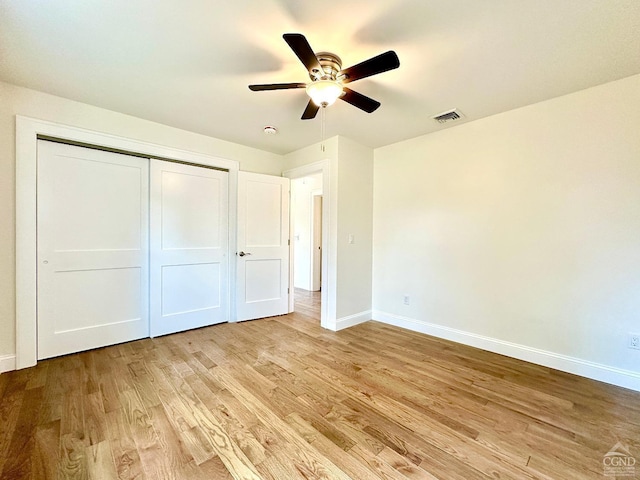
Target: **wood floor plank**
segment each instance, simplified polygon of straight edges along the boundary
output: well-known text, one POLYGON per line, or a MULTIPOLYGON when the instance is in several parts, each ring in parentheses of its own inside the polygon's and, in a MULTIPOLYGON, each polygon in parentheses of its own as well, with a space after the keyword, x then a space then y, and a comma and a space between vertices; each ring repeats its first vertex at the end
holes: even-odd
MULTIPOLYGON (((361 479, 365 480, 369 478, 375 477, 376 472, 370 468, 369 464, 361 462, 319 431, 315 429, 313 425, 309 423, 299 414, 293 413, 286 417, 285 421, 305 439, 310 444, 320 453, 337 465, 353 479, 361 479)), ((356 445, 354 444, 348 449, 349 451, 356 445)))
POLYGON ((107 439, 107 433, 106 418, 102 398, 99 391, 93 392, 82 397, 83 404, 84 424, 83 428, 89 445, 94 445, 102 442, 107 439))
POLYGON ((203 410, 198 409, 194 413, 197 420, 201 427, 204 434, 212 445, 217 455, 235 479, 250 480, 261 479, 254 465, 237 444, 232 440, 230 436, 215 419, 215 417, 203 410))
POLYGON ((306 441, 301 438, 268 406, 263 403, 225 371, 216 369, 216 374, 229 390, 240 395, 262 421, 278 431, 288 443, 290 449, 288 453, 293 456, 297 469, 304 474, 312 475, 311 479, 321 474, 318 478, 323 478, 322 475, 331 475, 326 478, 345 479, 349 478, 340 469, 314 451, 310 451, 304 448, 306 441))
POLYGON ((356 380, 335 370, 329 373, 313 360, 316 365, 309 367, 320 377, 326 376, 353 398, 347 401, 355 408, 359 405, 362 411, 375 412, 379 420, 386 418, 398 424, 411 425, 412 429, 428 438, 428 443, 468 463, 475 462, 480 470, 489 475, 518 476, 522 478, 534 478, 517 464, 512 464, 498 452, 484 451, 484 447, 449 429, 444 428, 418 412, 414 411, 405 405, 381 394, 377 394, 372 388, 365 388, 356 380), (462 448, 456 449, 451 447, 452 444, 459 444, 462 448))
POLYGON ((160 406, 161 402, 157 392, 160 387, 157 384, 157 380, 147 367, 148 362, 140 361, 136 361, 128 364, 129 371, 135 383, 135 388, 143 404, 147 407, 160 406))
POLYGON ((355 445, 349 452, 352 457, 358 461, 368 466, 375 476, 371 478, 378 478, 388 480, 405 480, 408 478, 382 459, 382 458, 368 450, 363 448, 359 445, 355 445))
POLYGON ((414 480, 438 480, 438 478, 416 465, 411 461, 391 448, 386 447, 378 454, 378 458, 380 458, 405 477, 414 480))
POLYGON ((151 407, 151 416, 154 428, 163 451, 167 458, 169 464, 176 469, 191 463, 194 459, 187 449, 182 440, 174 429, 166 414, 166 412, 162 406, 158 405, 151 407))
POLYGON ((455 446, 441 446, 435 445, 430 436, 421 436, 413 431, 409 425, 402 425, 388 418, 360 401, 353 399, 343 401, 343 406, 349 409, 351 418, 358 423, 359 427, 362 431, 368 430, 371 436, 380 442, 382 447, 375 455, 386 449, 391 449, 408 461, 426 467, 431 471, 439 472, 446 471, 451 478, 461 478, 468 480, 483 478, 486 476, 476 470, 473 465, 468 462, 463 452, 459 455, 455 446))
POLYGON ((89 480, 118 480, 118 475, 116 471, 111 452, 111 447, 109 441, 106 440, 98 443, 92 444, 86 448, 87 468, 89 480))
MULTIPOLYGON (((472 410, 461 408, 460 403, 453 406, 445 399, 441 397, 442 392, 436 391, 426 399, 424 392, 430 390, 430 386, 415 376, 404 376, 401 371, 401 366, 392 371, 387 368, 381 368, 375 365, 369 365, 365 368, 360 368, 355 374, 358 382, 403 403, 446 426, 472 438, 477 438, 479 431, 469 425, 482 426, 486 425, 486 416, 481 416, 472 410)), ((351 369, 346 369, 338 365, 336 369, 347 375, 354 374, 351 369)), ((362 358, 358 353, 352 357, 355 359, 362 358)), ((343 357, 350 357, 345 352, 341 351, 343 357)))
POLYGON ((181 392, 183 401, 191 416, 200 428, 205 437, 212 446, 215 452, 235 478, 250 479, 259 479, 260 477, 253 464, 241 449, 238 444, 232 441, 230 434, 223 427, 214 416, 199 400, 196 395, 188 384, 183 378, 174 376, 172 380, 177 391, 181 392))
POLYGON ((174 470, 177 465, 170 462, 176 458, 167 456, 163 450, 151 417, 150 409, 145 408, 140 397, 135 389, 130 390, 126 390, 120 393, 122 407, 124 415, 137 449, 143 469, 147 477, 152 479, 159 478, 168 478, 174 470))
MULTIPOLYGON (((67 385, 63 403, 63 409, 60 424, 60 476, 65 479, 88 478, 86 449, 89 445, 89 437, 90 431, 85 431, 84 424, 83 396, 81 390, 73 390, 67 385)), ((79 369, 75 368, 71 371, 74 377, 79 378, 79 369)))
POLYGON ((25 389, 29 390, 40 387, 44 387, 46 383, 48 376, 48 369, 50 364, 45 362, 40 362, 33 370, 31 375, 27 383, 25 389))
POLYGON ((323 417, 343 431, 357 442, 350 450, 351 452, 356 446, 370 451, 373 455, 377 455, 385 446, 383 442, 365 432, 364 429, 368 424, 358 413, 341 403, 333 406, 330 412, 323 417))
POLYGON ((482 480, 487 478, 601 480, 603 456, 619 442, 640 460, 640 397, 639 393, 376 322, 368 322, 336 333, 319 328, 319 294, 306 294, 296 313, 257 321, 219 325, 42 361, 35 367, 0 375, 0 479, 5 480, 40 479, 197 480, 260 479, 273 480, 322 479, 402 479, 482 480))
POLYGON ((193 382, 189 382, 198 398, 206 407, 233 441, 247 457, 254 466, 259 465, 265 458, 265 452, 264 448, 253 435, 247 426, 242 423, 239 418, 235 417, 229 409, 217 395, 212 393, 199 379, 195 378, 193 382))
MULTIPOLYGON (((261 478, 271 480, 308 478, 310 477, 303 477, 292 460, 278 447, 277 447, 270 450, 270 455, 257 467, 261 476, 261 478)), ((315 476, 310 478, 316 478, 315 476)))
MULTIPOLYGON (((5 451, 6 457, 0 477, 10 479, 31 478, 32 472, 31 456, 35 446, 35 434, 37 426, 38 413, 41 406, 40 399, 43 387, 32 390, 23 398, 10 442, 8 447, 5 451)), ((27 379, 19 382, 25 387, 27 379)))
POLYGON ((34 434, 34 447, 31 457, 32 477, 36 479, 49 480, 56 480, 58 477, 59 463, 58 465, 60 434, 60 421, 57 420, 44 425, 38 426, 34 434))
POLYGON ((163 369, 157 369, 151 364, 150 369, 156 375, 158 388, 158 394, 161 399, 163 408, 167 417, 178 437, 184 445, 186 449, 195 460, 196 464, 200 464, 214 457, 215 455, 212 444, 208 441, 202 430, 185 403, 180 399, 179 394, 170 383, 165 375, 166 372, 171 372, 171 368, 163 369))
POLYGON ((227 480, 231 480, 233 477, 222 461, 218 456, 216 456, 199 465, 199 467, 203 474, 205 479, 227 480))
POLYGON ((225 389, 224 389, 216 393, 218 397, 230 412, 230 414, 247 428, 251 429, 260 423, 256 415, 248 408, 243 404, 241 399, 235 397, 232 393, 225 389))
POLYGON ((106 413, 109 439, 118 479, 125 480, 141 480, 146 478, 135 442, 134 442, 124 409, 120 408, 106 413))
POLYGON ((116 411, 121 408, 117 386, 115 380, 111 375, 104 374, 99 377, 99 391, 102 398, 102 402, 105 413, 116 411))
POLYGON ((0 474, 8 458, 8 451, 14 436, 14 432, 19 416, 25 391, 16 391, 9 395, 2 397, 2 403, 0 403, 0 424, 2 427, 0 430, 0 474))

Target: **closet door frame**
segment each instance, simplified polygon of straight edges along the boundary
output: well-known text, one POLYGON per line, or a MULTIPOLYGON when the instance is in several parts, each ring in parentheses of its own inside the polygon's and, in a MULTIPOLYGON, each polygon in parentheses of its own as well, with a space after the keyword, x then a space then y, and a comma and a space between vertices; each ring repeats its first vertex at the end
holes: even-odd
MULTIPOLYGON (((229 170, 229 252, 236 251, 236 234, 235 230, 237 211, 237 182, 239 163, 235 161, 191 152, 171 147, 159 145, 74 127, 17 115, 16 120, 16 333, 16 347, 15 368, 20 369, 36 365, 37 361, 37 281, 36 190, 37 142, 38 138, 53 139, 68 143, 148 157, 164 159, 229 170)), ((231 287, 229 291, 230 321, 235 321, 235 289, 231 287)), ((235 262, 229 262, 229 285, 233 286, 236 282, 235 262)))

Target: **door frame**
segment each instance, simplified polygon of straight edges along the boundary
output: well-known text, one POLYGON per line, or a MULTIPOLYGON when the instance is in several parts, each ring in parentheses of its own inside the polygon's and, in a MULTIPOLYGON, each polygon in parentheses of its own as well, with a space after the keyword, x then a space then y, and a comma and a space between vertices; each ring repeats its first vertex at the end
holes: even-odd
MULTIPOLYGON (((236 236, 235 229, 237 213, 237 174, 240 162, 113 135, 36 119, 24 116, 16 115, 16 333, 16 370, 36 365, 37 361, 37 243, 36 224, 37 216, 36 195, 37 143, 38 137, 54 139, 87 146, 147 157, 178 161, 229 170, 229 252, 236 250, 236 236)), ((229 285, 235 285, 237 271, 230 261, 229 276, 229 285)), ((235 304, 235 291, 230 286, 228 294, 230 307, 235 304)), ((230 321, 235 321, 235 309, 230 308, 230 321)))
MULTIPOLYGON (((337 235, 330 232, 337 232, 337 202, 332 193, 332 179, 331 162, 327 159, 284 171, 282 175, 292 180, 318 173, 322 173, 323 216, 322 221, 322 276, 323 282, 321 292, 321 327, 336 331, 336 301, 337 269, 337 235)), ((293 248, 290 248, 290 265, 289 286, 290 290, 289 311, 293 313, 294 307, 293 248)), ((294 208, 290 208, 290 238, 293 238, 293 231, 294 225, 292 214, 294 208)))

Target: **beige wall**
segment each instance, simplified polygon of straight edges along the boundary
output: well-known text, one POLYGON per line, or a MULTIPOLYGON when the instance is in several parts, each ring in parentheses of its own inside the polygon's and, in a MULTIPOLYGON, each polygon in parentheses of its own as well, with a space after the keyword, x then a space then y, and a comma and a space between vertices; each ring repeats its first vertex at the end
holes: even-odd
POLYGON ((419 329, 496 346, 546 358, 572 362, 587 369, 590 361, 607 368, 640 372, 640 351, 627 348, 627 332, 640 332, 640 75, 638 75, 375 150, 374 211, 374 263, 373 304, 376 317, 419 329), (411 295, 411 305, 403 305, 404 294, 411 295))
POLYGON ((15 354, 15 115, 21 115, 138 140, 223 158, 239 161, 241 170, 278 175, 282 169, 282 156, 178 129, 39 92, 0 82, 0 357, 15 354))

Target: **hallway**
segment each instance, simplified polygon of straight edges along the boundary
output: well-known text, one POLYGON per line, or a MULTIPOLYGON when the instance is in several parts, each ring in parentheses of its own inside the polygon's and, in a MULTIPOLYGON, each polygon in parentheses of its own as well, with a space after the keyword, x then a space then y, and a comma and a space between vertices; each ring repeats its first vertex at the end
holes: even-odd
POLYGON ((320 314, 321 296, 321 291, 309 291, 299 288, 295 288, 294 292, 295 298, 294 311, 305 316, 317 321, 318 324, 321 318, 320 314))

